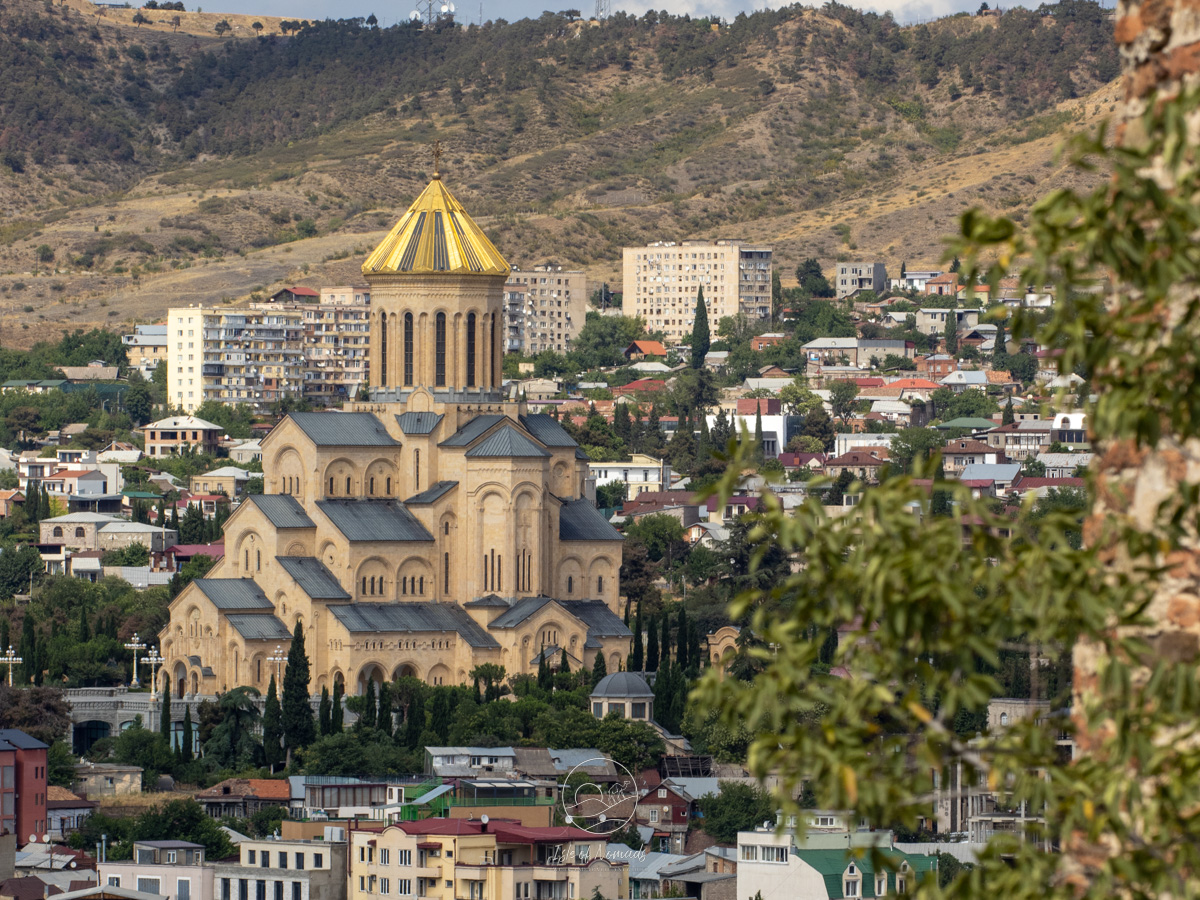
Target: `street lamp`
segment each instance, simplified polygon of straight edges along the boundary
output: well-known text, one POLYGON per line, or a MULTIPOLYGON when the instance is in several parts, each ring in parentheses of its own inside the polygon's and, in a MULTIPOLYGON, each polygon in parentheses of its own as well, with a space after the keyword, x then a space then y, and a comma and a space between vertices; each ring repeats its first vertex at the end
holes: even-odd
POLYGON ((9 687, 13 687, 13 670, 15 665, 23 663, 23 659, 16 654, 10 644, 6 653, 0 656, 0 664, 4 664, 8 666, 8 683, 9 687))
POLYGON ((283 653, 281 645, 277 645, 274 655, 268 658, 268 662, 274 663, 276 671, 275 673, 277 685, 281 682, 281 665, 287 661, 287 656, 283 653))
MULTIPOLYGON (((151 691, 150 704, 151 713, 153 712, 157 699, 157 684, 156 675, 158 667, 164 663, 164 659, 159 653, 157 647, 151 647, 141 664, 149 664, 151 667, 151 682, 150 687, 151 691)), ((153 728, 153 722, 149 723, 153 728)))
POLYGON ((139 639, 139 635, 135 632, 134 636, 130 642, 124 644, 124 648, 133 651, 133 658, 132 677, 130 687, 135 689, 140 687, 140 682, 138 678, 138 650, 145 650, 147 645, 139 639))

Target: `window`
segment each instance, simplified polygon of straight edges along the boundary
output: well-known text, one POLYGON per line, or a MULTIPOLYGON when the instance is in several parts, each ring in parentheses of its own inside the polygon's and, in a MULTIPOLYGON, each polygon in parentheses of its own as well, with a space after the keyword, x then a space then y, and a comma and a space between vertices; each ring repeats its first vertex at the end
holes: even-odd
POLYGON ((292 896, 291 900, 302 900, 302 887, 301 882, 297 881, 292 883, 292 896))
POLYGON ((288 866, 288 862, 287 853, 284 851, 278 851, 278 867, 285 870, 288 866))
POLYGON ((762 849, 762 858, 764 862, 784 863, 788 863, 788 848, 783 846, 764 846, 762 849))
POLYGON ((53 530, 53 537, 63 537, 63 530, 61 526, 55 526, 53 530))
POLYGON ((154 894, 158 894, 160 889, 160 879, 156 877, 138 877, 136 891, 154 894))
POLYGON ((319 869, 323 867, 323 853, 315 853, 313 857, 313 867, 319 869))
POLYGON ((568 576, 567 583, 567 593, 569 594, 573 593, 573 576, 568 576))
POLYGON ((390 878, 379 878, 379 892, 382 896, 390 893, 390 878))
POLYGON ((296 852, 294 859, 294 868, 298 870, 303 870, 305 866, 305 855, 301 852, 296 852))
POLYGON ((380 384, 383 388, 387 386, 387 361, 388 343, 387 339, 388 325, 388 320, 386 314, 381 313, 379 317, 380 327, 380 384))
POLYGON ((328 495, 333 496, 335 492, 334 482, 334 478, 331 475, 329 481, 328 495))
POLYGON ((390 865, 390 850, 386 848, 381 848, 379 851, 379 865, 390 865))
POLYGON ((649 820, 650 824, 657 824, 659 821, 659 811, 657 808, 649 810, 649 820))
POLYGON ((437 313, 435 321, 435 386, 445 386, 446 382, 446 318, 444 313, 437 313))
POLYGON ((592 707, 593 715, 598 718, 603 718, 603 702, 593 702, 592 707))
POLYGON ((248 860, 248 865, 255 865, 257 860, 256 857, 256 850, 250 849, 247 854, 248 860))
POLYGON ((598 595, 603 593, 603 576, 597 576, 597 591, 598 595))
POLYGON ((669 793, 666 789, 660 788, 658 791, 658 797, 661 799, 665 799, 669 793))
POLYGON ((398 853, 398 864, 401 866, 412 866, 412 850, 400 850, 398 853))
MULTIPOLYGON (((268 868, 270 863, 269 854, 269 850, 263 850, 260 854, 260 868, 268 868)), ((262 885, 263 881, 258 883, 262 885)))
POLYGON ((1009 723, 1009 717, 1007 713, 1001 713, 1000 718, 1000 722, 1001 726, 1007 726, 1009 723))
POLYGON ((846 880, 844 884, 844 896, 847 898, 853 898, 859 896, 858 892, 859 882, 856 880, 846 880))
POLYGON ((403 346, 404 358, 404 385, 410 387, 413 383, 413 367, 414 349, 413 326, 413 317, 411 313, 406 313, 404 317, 404 342, 403 346))
POLYGON ((190 879, 181 878, 177 880, 176 891, 176 900, 190 900, 190 879))
POLYGON ((239 900, 249 900, 248 879, 239 879, 239 900))
POLYGON ((220 900, 232 900, 231 883, 231 878, 222 878, 221 881, 220 900))
POLYGON ((449 591, 450 583, 450 561, 449 554, 447 551, 444 555, 444 583, 443 591, 449 591))
POLYGON ((646 704, 642 702, 636 702, 631 704, 631 717, 635 719, 646 719, 646 704))
POLYGON ((166 857, 167 855, 166 862, 169 864, 175 864, 177 861, 177 852, 172 850, 167 852, 166 857))
POLYGON ((414 450, 414 481, 416 490, 420 490, 420 450, 414 450))
POLYGON ((352 488, 351 485, 351 477, 347 475, 346 480, 346 495, 350 496, 352 488))
POLYGON ((743 845, 741 848, 740 859, 746 861, 757 861, 758 857, 758 847, 755 845, 743 845))
POLYGON ((466 344, 466 385, 474 388, 476 379, 476 332, 477 318, 475 313, 469 313, 467 319, 466 344))
POLYGON ((111 875, 107 879, 107 885, 109 886, 120 887, 121 883, 121 876, 111 875))

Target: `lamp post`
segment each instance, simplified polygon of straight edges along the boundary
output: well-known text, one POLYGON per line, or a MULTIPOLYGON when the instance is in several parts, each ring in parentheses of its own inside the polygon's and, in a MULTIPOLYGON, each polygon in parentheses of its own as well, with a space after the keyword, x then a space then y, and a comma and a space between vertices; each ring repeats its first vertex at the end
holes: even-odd
MULTIPOLYGON (((151 691, 150 704, 150 708, 153 713, 157 700, 157 684, 156 675, 158 667, 164 663, 164 659, 159 653, 157 647, 151 647, 141 664, 149 664, 151 667, 151 682, 150 687, 151 691)), ((149 723, 153 728, 153 722, 149 723)))
POLYGON ((277 645, 274 655, 268 658, 268 662, 275 664, 275 674, 277 686, 281 683, 281 667, 287 660, 287 655, 283 653, 282 646, 277 645))
POLYGON ((9 687, 13 687, 13 670, 16 664, 23 664, 23 659, 16 654, 10 644, 6 653, 0 656, 0 664, 8 665, 8 683, 9 687))
POLYGON ((132 677, 130 687, 135 689, 140 687, 140 682, 138 678, 138 651, 145 650, 147 645, 139 639, 139 635, 135 632, 134 636, 130 642, 124 644, 124 648, 133 651, 133 660, 132 677))

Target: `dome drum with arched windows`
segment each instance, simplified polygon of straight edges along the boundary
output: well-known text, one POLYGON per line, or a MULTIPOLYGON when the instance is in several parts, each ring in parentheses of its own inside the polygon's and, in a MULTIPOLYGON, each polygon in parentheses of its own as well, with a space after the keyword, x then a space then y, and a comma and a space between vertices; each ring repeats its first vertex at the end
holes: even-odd
POLYGON ((341 681, 351 693, 370 682, 409 674, 431 683, 461 683, 475 666, 487 662, 504 666, 509 674, 536 672, 539 648, 551 642, 574 663, 591 665, 599 653, 613 671, 628 654, 631 633, 617 614, 622 538, 596 509, 585 455, 557 421, 500 396, 499 305, 508 265, 437 177, 362 267, 372 286, 371 401, 349 404, 345 411, 289 414, 263 440, 264 494, 247 498, 224 524, 225 555, 202 582, 193 582, 171 603, 168 672, 178 663, 195 676, 197 692, 210 695, 244 683, 266 690, 276 649, 300 624, 311 664, 313 693, 341 681))

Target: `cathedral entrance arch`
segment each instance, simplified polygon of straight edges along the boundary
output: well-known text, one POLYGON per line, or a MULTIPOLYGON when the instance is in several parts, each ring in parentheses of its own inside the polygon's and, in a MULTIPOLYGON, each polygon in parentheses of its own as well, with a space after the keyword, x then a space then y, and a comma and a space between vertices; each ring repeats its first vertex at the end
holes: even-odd
POLYGON ((368 663, 360 670, 357 687, 357 693, 360 695, 365 694, 368 681, 374 681, 377 688, 387 677, 382 667, 377 664, 372 663, 368 663))
POLYGON ((415 665, 408 663, 403 663, 396 668, 393 675, 393 680, 400 678, 411 677, 420 678, 419 673, 415 665))
POLYGON ((176 697, 182 699, 186 691, 187 669, 183 662, 178 662, 175 666, 173 672, 176 690, 176 697))

